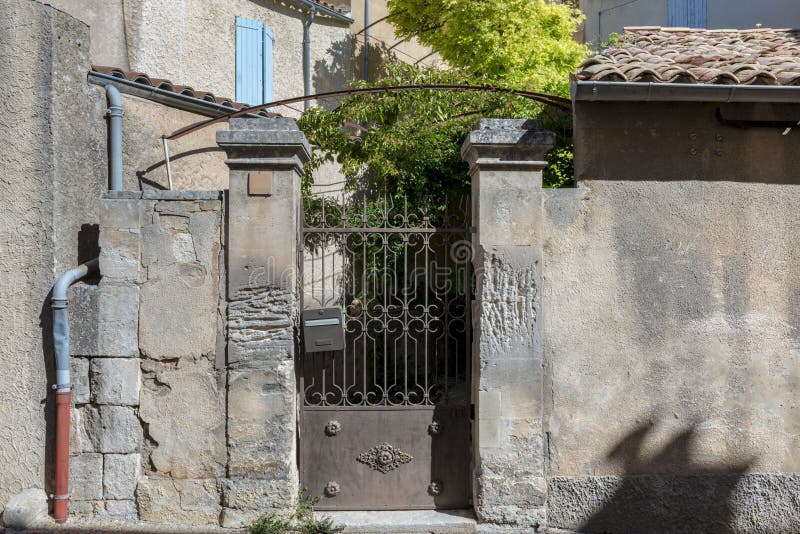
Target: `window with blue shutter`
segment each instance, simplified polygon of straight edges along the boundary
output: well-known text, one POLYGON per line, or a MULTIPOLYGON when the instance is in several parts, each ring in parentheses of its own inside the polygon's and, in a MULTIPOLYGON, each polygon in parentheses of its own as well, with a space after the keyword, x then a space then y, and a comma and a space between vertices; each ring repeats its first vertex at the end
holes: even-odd
POLYGON ((668 0, 668 23, 670 27, 707 28, 707 0, 668 0))
POLYGON ((259 21, 237 17, 236 22, 236 101, 254 105, 272 101, 273 97, 273 56, 274 34, 266 25, 259 21))

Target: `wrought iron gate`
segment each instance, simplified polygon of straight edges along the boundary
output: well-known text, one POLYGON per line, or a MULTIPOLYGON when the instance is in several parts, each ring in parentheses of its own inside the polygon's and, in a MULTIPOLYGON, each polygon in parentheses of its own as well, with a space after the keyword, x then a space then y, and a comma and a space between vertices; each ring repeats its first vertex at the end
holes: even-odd
POLYGON ((471 298, 472 286, 470 214, 468 197, 448 204, 445 210, 412 209, 407 200, 337 199, 322 195, 307 201, 305 209, 303 269, 304 309, 340 308, 343 317, 344 351, 301 352, 298 363, 302 400, 300 455, 302 484, 314 495, 322 497, 318 509, 396 509, 468 507, 470 500, 470 390, 471 298))

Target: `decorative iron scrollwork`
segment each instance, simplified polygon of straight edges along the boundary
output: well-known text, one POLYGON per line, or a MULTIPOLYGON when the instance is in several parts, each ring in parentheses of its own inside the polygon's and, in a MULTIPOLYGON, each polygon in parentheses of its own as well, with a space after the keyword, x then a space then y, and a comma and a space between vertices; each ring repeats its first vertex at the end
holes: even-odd
POLYGON ((303 380, 303 402, 306 407, 449 406, 468 406, 471 380, 470 357, 472 290, 473 285, 471 207, 469 197, 448 196, 445 204, 416 198, 410 203, 406 198, 384 197, 363 191, 344 194, 338 191, 316 193, 305 201, 303 232, 303 283, 306 306, 318 308, 342 307, 346 345, 344 351, 310 353, 300 361, 303 380))
POLYGON ((357 461, 366 465, 373 469, 385 474, 400 467, 403 464, 410 463, 414 457, 392 446, 387 443, 383 443, 375 446, 370 449, 359 454, 357 458, 357 461))
POLYGON ((430 495, 435 496, 440 495, 443 491, 443 483, 438 480, 432 480, 428 487, 428 491, 430 495))
POLYGON ((332 420, 327 423, 325 427, 325 431, 326 435, 330 436, 334 436, 338 434, 341 430, 341 424, 336 420, 332 420))
POLYGON ((440 422, 436 421, 432 421, 429 426, 428 430, 431 435, 438 435, 440 434, 442 430, 442 426, 440 422))
POLYGON ((338 483, 334 481, 329 481, 325 488, 324 492, 327 497, 334 497, 340 492, 340 487, 338 483))

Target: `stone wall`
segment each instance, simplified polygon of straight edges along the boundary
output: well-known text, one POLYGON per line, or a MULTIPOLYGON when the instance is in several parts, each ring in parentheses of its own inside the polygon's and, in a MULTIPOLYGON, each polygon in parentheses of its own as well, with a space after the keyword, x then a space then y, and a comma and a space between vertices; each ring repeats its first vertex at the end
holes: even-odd
POLYGON ((228 432, 229 476, 224 493, 223 526, 238 526, 265 512, 293 510, 298 495, 296 378, 295 371, 296 321, 301 304, 297 273, 301 218, 300 183, 304 164, 312 153, 305 136, 291 119, 237 119, 230 120, 230 130, 218 132, 217 141, 226 152, 230 169, 230 185, 227 217, 229 238, 227 263, 228 325, 228 432), (272 185, 269 194, 254 194, 250 186, 251 176, 268 174, 272 185))
POLYGON ((73 358, 77 384, 72 457, 73 515, 137 518, 147 521, 237 527, 265 512, 292 510, 298 493, 294 357, 294 324, 299 304, 296 275, 298 230, 300 209, 299 195, 302 166, 311 154, 308 142, 291 119, 234 119, 230 131, 218 132, 219 143, 227 152, 232 182, 224 212, 221 192, 181 191, 107 192, 101 202, 100 241, 100 285, 77 290, 73 299, 93 313, 95 330, 73 335, 73 353, 92 356, 73 358), (248 185, 250 171, 273 172, 273 187, 270 195, 252 195, 248 185))
POLYGON ((222 202, 220 192, 147 192, 108 192, 101 202, 100 237, 100 285, 76 294, 86 307, 95 311, 96 331, 73 334, 73 353, 92 356, 72 358, 77 386, 74 397, 71 472, 71 514, 182 523, 215 523, 219 521, 222 481, 227 472, 226 431, 226 390, 224 328, 222 202))

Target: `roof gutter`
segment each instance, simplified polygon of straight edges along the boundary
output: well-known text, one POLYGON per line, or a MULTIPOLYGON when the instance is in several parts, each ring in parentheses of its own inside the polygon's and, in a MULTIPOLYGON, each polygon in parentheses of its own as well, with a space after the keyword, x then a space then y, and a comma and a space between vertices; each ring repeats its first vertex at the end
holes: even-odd
MULTIPOLYGON (((140 97, 150 100, 175 108, 209 117, 217 117, 236 111, 236 108, 162 89, 145 84, 135 82, 96 71, 90 71, 88 75, 88 82, 103 86, 113 85, 122 93, 140 97)), ((251 117, 266 116, 266 114, 251 113, 247 115, 251 117)))
POLYGON ((729 85, 670 83, 616 82, 590 81, 573 81, 571 88, 572 101, 579 101, 677 102, 761 103, 800 103, 800 86, 729 85))
POLYGON ((326 15, 348 24, 352 24, 355 20, 335 10, 331 9, 324 5, 310 0, 296 0, 303 4, 307 7, 311 9, 315 9, 318 13, 326 15))

